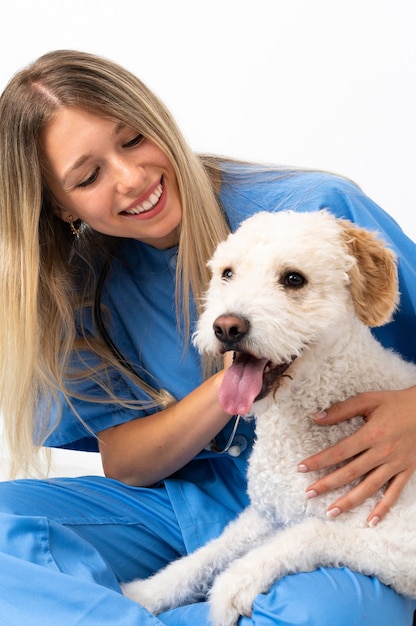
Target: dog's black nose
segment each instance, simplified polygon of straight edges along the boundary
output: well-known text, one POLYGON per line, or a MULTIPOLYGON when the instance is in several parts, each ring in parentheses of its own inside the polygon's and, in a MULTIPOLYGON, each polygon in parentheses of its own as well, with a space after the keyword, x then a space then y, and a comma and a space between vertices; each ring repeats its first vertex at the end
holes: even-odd
POLYGON ((224 343, 233 345, 242 339, 247 334, 249 327, 249 323, 247 319, 237 315, 229 314, 220 316, 214 321, 213 326, 214 332, 218 340, 224 343))

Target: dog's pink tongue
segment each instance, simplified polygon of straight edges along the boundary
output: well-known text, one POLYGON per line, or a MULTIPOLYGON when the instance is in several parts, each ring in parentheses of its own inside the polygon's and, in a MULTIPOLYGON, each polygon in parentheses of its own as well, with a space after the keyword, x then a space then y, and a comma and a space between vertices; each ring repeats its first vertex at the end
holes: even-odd
POLYGON ((238 353, 231 367, 225 372, 222 384, 219 393, 219 400, 222 407, 227 413, 235 415, 244 415, 248 413, 255 399, 261 391, 263 382, 263 371, 269 359, 258 359, 247 354, 238 353))

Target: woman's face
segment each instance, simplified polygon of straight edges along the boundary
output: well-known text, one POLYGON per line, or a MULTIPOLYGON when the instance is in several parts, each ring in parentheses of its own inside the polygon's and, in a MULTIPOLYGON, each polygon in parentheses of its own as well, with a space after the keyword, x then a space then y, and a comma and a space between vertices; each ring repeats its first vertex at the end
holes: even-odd
POLYGON ((171 247, 178 243, 178 227, 183 215, 176 177, 171 163, 159 148, 129 127, 87 112, 81 108, 67 107, 59 110, 45 128, 42 137, 42 150, 47 166, 47 183, 59 206, 58 214, 65 221, 80 219, 97 231, 108 235, 138 239, 157 248, 163 249, 171 247))

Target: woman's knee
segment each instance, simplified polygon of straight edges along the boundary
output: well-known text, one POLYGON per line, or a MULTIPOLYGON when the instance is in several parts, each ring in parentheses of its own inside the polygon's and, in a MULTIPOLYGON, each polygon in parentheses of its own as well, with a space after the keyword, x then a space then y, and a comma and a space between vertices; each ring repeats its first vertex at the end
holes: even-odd
POLYGON ((374 578, 355 573, 346 568, 322 568, 313 572, 290 575, 276 582, 268 593, 259 595, 254 602, 252 618, 242 618, 239 626, 274 626, 295 624, 299 626, 364 626, 390 626, 395 623, 404 626, 413 626, 413 613, 416 608, 415 602, 404 598, 374 578))

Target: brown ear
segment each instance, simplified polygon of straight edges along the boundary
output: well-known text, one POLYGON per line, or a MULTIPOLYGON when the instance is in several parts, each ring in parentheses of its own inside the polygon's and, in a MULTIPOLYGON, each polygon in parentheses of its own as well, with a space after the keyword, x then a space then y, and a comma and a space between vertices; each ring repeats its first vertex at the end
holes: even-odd
POLYGON ((350 254, 356 258, 357 262, 349 272, 351 283, 351 292, 356 313, 360 320, 369 327, 381 326, 390 320, 399 302, 398 279, 396 260, 396 256, 376 234, 356 226, 347 220, 337 220, 342 227, 342 238, 350 254))

